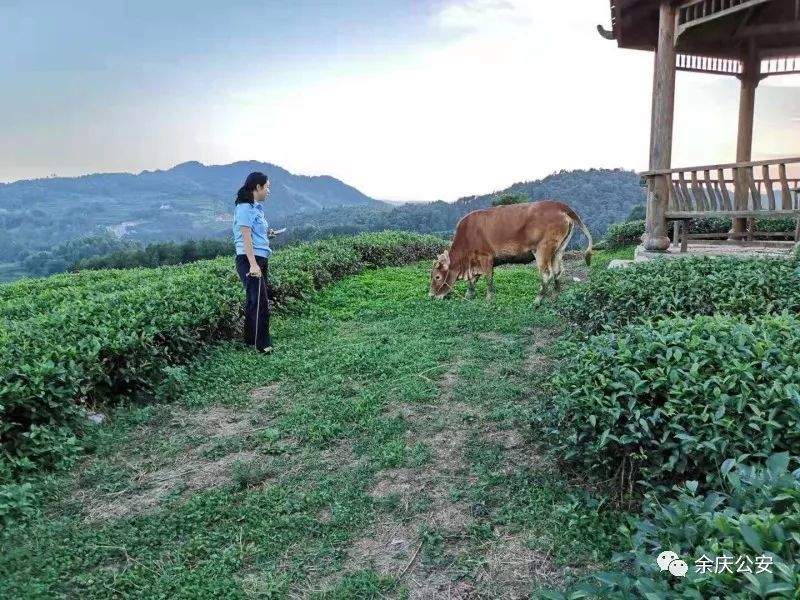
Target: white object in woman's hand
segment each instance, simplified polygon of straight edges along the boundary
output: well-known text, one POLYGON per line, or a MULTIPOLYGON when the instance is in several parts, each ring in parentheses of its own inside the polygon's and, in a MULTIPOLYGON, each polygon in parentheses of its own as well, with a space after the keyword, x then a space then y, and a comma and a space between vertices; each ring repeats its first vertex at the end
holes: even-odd
POLYGON ((262 276, 262 272, 260 266, 257 264, 253 264, 250 266, 250 270, 248 274, 249 276, 258 277, 260 278, 262 276))

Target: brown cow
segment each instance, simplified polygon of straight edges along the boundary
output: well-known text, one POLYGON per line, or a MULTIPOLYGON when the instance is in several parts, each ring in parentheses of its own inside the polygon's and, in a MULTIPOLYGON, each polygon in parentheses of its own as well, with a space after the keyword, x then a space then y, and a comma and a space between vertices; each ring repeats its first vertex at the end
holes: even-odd
POLYGON ((446 297, 452 290, 457 280, 466 279, 468 283, 467 299, 474 298, 476 281, 482 273, 487 279, 486 299, 490 301, 494 296, 493 273, 494 266, 510 262, 530 262, 535 258, 542 279, 541 289, 535 303, 540 304, 550 283, 554 282, 556 292, 560 289, 559 277, 562 270, 563 253, 571 237, 576 224, 587 237, 589 242, 585 255, 586 264, 590 263, 593 245, 591 234, 577 213, 564 203, 546 200, 538 202, 501 206, 471 212, 459 221, 451 247, 438 257, 431 272, 430 297, 440 299, 446 297))

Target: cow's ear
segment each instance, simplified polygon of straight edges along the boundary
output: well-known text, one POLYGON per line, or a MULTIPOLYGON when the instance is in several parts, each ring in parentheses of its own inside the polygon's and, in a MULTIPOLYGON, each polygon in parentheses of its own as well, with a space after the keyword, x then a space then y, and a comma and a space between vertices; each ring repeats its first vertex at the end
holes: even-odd
POLYGON ((444 267, 449 267, 450 263, 450 260, 449 253, 446 249, 439 258, 441 262, 444 267))

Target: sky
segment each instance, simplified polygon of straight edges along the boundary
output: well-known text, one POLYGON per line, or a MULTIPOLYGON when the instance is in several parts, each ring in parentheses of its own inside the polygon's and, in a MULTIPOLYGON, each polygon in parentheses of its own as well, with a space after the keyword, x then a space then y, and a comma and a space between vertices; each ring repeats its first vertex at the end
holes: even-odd
MULTIPOLYGON (((610 28, 608 0, 280 0, 0 0, 0 181, 92 173, 164 169, 189 160, 218 165, 246 159, 270 162, 302 175, 332 175, 381 200, 446 200, 493 191, 563 169, 600 167, 647 168, 653 59, 652 53, 621 50, 597 34, 597 23, 610 28)), ((735 157, 738 82, 735 78, 678 73, 673 160, 675 166, 732 161, 735 157)), ((766 78, 757 91, 753 159, 800 155, 800 77, 766 78)))

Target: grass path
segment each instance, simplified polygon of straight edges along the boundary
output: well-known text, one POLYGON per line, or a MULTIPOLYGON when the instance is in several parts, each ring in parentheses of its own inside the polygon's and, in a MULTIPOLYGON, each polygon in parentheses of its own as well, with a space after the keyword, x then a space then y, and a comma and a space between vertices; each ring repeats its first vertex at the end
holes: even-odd
POLYGON ((46 480, 47 500, 40 516, 13 528, 0 539, 0 586, 10 597, 169 598, 317 597, 322 598, 401 597, 422 598, 525 597, 606 563, 612 550, 618 514, 603 509, 568 483, 554 464, 542 457, 529 423, 532 400, 547 369, 546 349, 562 327, 552 310, 532 307, 537 283, 530 267, 499 269, 495 303, 427 300, 427 265, 372 271, 341 282, 322 292, 306 316, 275 319, 276 354, 264 358, 233 344, 220 346, 191 366, 189 382, 175 403, 118 409, 91 438, 94 453, 73 472, 46 480))

